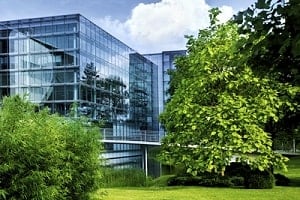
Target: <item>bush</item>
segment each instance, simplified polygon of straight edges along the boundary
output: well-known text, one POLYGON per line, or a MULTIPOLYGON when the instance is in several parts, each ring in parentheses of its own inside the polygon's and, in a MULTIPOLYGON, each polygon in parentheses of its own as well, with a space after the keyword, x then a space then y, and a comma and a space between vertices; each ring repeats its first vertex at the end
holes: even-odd
POLYGON ((275 184, 278 186, 289 186, 290 182, 290 179, 285 176, 281 174, 274 174, 275 180, 275 184))
POLYGON ((182 176, 178 177, 173 177, 168 180, 168 186, 195 186, 199 185, 200 178, 199 177, 185 176, 180 177, 182 176))
POLYGON ((249 173, 250 169, 251 168, 247 165, 243 163, 239 162, 233 162, 231 163, 230 164, 230 165, 226 167, 225 171, 225 175, 232 177, 243 177, 247 174, 249 173))
POLYGON ((217 187, 229 187, 233 186, 233 185, 230 180, 229 177, 225 176, 221 176, 217 174, 211 173, 203 173, 205 174, 201 174, 198 176, 187 176, 171 177, 168 181, 168 186, 176 186, 180 185, 187 186, 198 186, 217 187))
POLYGON ((136 187, 145 186, 146 184, 146 177, 145 172, 139 169, 121 169, 105 168, 103 171, 103 176, 102 181, 103 187, 131 187, 129 186, 136 187))
POLYGON ((249 189, 270 189, 274 187, 275 181, 274 175, 269 171, 267 171, 251 170, 247 175, 245 178, 245 187, 249 189))
POLYGON ((229 178, 230 182, 234 185, 232 186, 244 186, 244 177, 236 176, 231 177, 229 178))
POLYGON ((50 115, 47 110, 38 111, 34 105, 27 102, 18 96, 4 98, 0 112, 0 193, 2 199, 43 199, 47 200, 58 199, 89 199, 89 193, 99 189, 100 171, 100 161, 99 157, 102 148, 99 139, 99 131, 87 126, 80 121, 69 120, 55 115, 50 115))
POLYGON ((233 185, 230 180, 228 176, 221 176, 220 174, 210 173, 204 173, 204 174, 200 176, 200 180, 199 185, 203 186, 214 187, 232 187, 233 185))
POLYGON ((102 151, 102 146, 100 140, 99 128, 85 127, 83 126, 88 122, 82 122, 78 120, 73 120, 68 122, 66 129, 61 130, 67 133, 65 137, 66 141, 65 147, 64 149, 66 153, 64 160, 64 168, 62 168, 66 170, 67 179, 69 174, 71 177, 70 181, 65 184, 65 186, 68 190, 67 195, 68 199, 78 199, 83 200, 88 198, 89 193, 95 191, 100 187, 100 183, 102 175, 100 155, 102 151))

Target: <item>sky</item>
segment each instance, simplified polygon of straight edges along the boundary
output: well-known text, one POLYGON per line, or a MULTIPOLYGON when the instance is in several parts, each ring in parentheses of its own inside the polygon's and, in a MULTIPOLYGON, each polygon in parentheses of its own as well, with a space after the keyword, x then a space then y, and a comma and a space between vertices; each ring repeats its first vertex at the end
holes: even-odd
POLYGON ((245 9, 255 2, 255 0, 0 0, 0 21, 37 17, 43 17, 55 15, 59 15, 79 13, 81 14, 132 48, 141 53, 155 53, 163 51, 185 49, 186 41, 184 35, 197 35, 198 31, 208 26, 209 24, 208 9, 215 7, 219 7, 223 13, 220 16, 220 21, 224 22, 231 18, 237 12, 245 9))

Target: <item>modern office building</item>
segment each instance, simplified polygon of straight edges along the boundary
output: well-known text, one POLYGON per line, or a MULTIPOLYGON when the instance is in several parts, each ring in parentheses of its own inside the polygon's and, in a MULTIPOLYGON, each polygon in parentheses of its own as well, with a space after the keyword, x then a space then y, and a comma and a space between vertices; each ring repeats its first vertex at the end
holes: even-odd
MULTIPOLYGON (((155 110, 157 115, 158 115, 163 112, 166 103, 170 97, 169 92, 168 94, 169 87, 170 77, 168 73, 169 70, 174 70, 175 68, 175 59, 180 56, 184 56, 188 53, 187 52, 186 50, 176 50, 172 51, 164 51, 160 53, 144 54, 144 56, 158 66, 157 70, 154 71, 153 74, 158 83, 156 87, 158 89, 157 96, 158 105, 158 109, 155 110)), ((161 125, 157 125, 160 122, 156 121, 158 119, 154 117, 154 122, 156 124, 156 128, 158 126, 159 133, 162 138, 165 134, 165 132, 162 126, 161 125)))
MULTIPOLYGON (((48 107, 53 111, 65 116, 70 116, 71 107, 75 104, 76 116, 86 116, 93 120, 101 122, 103 126, 102 132, 106 138, 115 138, 126 139, 135 137, 156 138, 152 140, 158 142, 159 138, 158 125, 158 81, 156 76, 158 68, 155 64, 79 14, 38 18, 7 21, 0 22, 0 98, 11 95, 27 95, 29 100, 43 107, 48 107)), ((145 167, 145 161, 144 147, 149 143, 118 142, 120 143, 107 142, 105 145, 106 151, 105 155, 110 165, 118 166, 145 167)))

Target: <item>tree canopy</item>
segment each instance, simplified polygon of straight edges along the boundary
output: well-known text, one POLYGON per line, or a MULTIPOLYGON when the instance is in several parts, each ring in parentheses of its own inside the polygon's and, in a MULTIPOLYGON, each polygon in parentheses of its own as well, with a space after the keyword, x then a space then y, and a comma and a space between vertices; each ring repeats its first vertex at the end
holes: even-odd
MULTIPOLYGON (((272 165, 284 169, 286 159, 272 151, 272 141, 269 133, 265 131, 264 127, 269 120, 278 121, 283 109, 294 109, 288 100, 295 95, 297 89, 286 83, 278 83, 273 76, 258 76, 251 68, 247 62, 252 52, 245 53, 240 51, 240 45, 248 40, 248 36, 239 34, 238 27, 235 23, 218 24, 216 18, 219 11, 213 8, 210 15, 211 21, 211 26, 204 30, 200 30, 197 38, 190 37, 187 46, 189 55, 176 60, 176 70, 172 72, 171 88, 173 93, 171 98, 161 116, 161 121, 166 128, 167 134, 162 143, 162 149, 161 158, 170 164, 177 165, 184 165, 188 173, 194 174, 206 171, 222 173, 233 158, 249 164, 253 168, 262 170, 269 169, 272 165)), ((259 43, 260 38, 253 42, 259 43)))
MULTIPOLYGON (((280 0, 273 1, 271 0, 257 0, 257 2, 246 10, 238 13, 234 18, 235 22, 239 24, 239 34, 248 34, 248 38, 239 48, 241 52, 246 53, 251 52, 247 61, 248 64, 255 73, 259 76, 274 76, 278 82, 291 84, 298 87, 300 86, 300 2, 297 0, 288 0, 290 1, 280 0)), ((278 122, 270 121, 266 124, 266 130, 272 134, 272 138, 276 141, 281 138, 285 139, 299 137, 300 135, 300 107, 294 109, 296 110, 287 110, 282 114, 283 116, 278 122)), ((289 100, 291 103, 300 105, 300 95, 299 93, 289 100)))
POLYGON ((247 51, 251 51, 251 55, 248 61, 249 64, 251 64, 253 69, 259 73, 263 72, 279 74, 278 80, 282 82, 288 82, 294 85, 300 85, 300 31, 299 33, 300 27, 300 4, 298 0, 291 0, 287 1, 283 0, 278 0, 274 1, 270 0, 258 0, 255 4, 244 11, 239 12, 234 18, 235 22, 239 24, 239 33, 244 34, 248 34, 249 37, 240 50, 247 51), (255 43, 252 42, 259 39, 259 41, 255 43))

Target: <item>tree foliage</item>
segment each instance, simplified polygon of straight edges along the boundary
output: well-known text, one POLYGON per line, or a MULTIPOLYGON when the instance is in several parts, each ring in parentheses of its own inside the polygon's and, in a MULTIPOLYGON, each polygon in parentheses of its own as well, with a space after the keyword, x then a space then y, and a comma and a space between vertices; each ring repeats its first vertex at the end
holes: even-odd
POLYGON ((241 50, 249 52, 251 50, 251 56, 248 63, 252 66, 253 69, 260 73, 263 71, 269 73, 279 72, 278 80, 282 82, 288 82, 294 85, 300 85, 300 31, 299 33, 300 27, 300 4, 298 0, 290 0, 286 5, 284 0, 278 0, 274 1, 270 0, 257 0, 254 6, 250 7, 246 10, 238 13, 235 17, 235 21, 240 25, 239 32, 248 34, 249 38, 244 44, 241 50), (259 40, 258 42, 252 42, 259 40))
POLYGON ((47 110, 38 110, 37 107, 18 96, 4 98, 1 106, 0 115, 0 199, 66 199, 89 199, 89 193, 98 188, 101 176, 100 171, 100 165, 101 161, 99 157, 102 148, 99 139, 99 134, 97 130, 87 126, 83 121, 67 119, 54 115, 50 115, 47 110))
MULTIPOLYGON (((248 35, 248 39, 240 46, 240 50, 244 53, 252 52, 247 61, 248 64, 257 75, 267 76, 275 76, 277 81, 284 83, 289 83, 295 86, 300 86, 300 4, 299 0, 288 0, 290 1, 278 0, 274 1, 270 0, 257 0, 257 2, 246 10, 238 13, 235 17, 235 22, 239 23, 239 33, 248 35)), ((279 121, 275 123, 271 121, 266 125, 266 130, 272 133, 273 139, 286 138, 294 138, 300 134, 297 130, 300 130, 300 109, 299 107, 295 110, 286 110, 283 117, 279 121), (299 133, 296 135, 292 133, 298 132, 299 133)), ((300 104, 300 94, 299 94, 289 101, 295 104, 300 104)))
POLYGON ((291 85, 276 82, 273 77, 263 76, 257 76, 247 64, 249 54, 242 54, 238 48, 248 37, 238 34, 238 27, 234 23, 220 24, 216 23, 217 10, 212 10, 210 17, 212 22, 210 27, 199 31, 198 38, 190 37, 187 46, 189 55, 176 61, 176 69, 172 74, 171 86, 173 87, 173 94, 171 100, 167 103, 165 111, 161 114, 161 120, 167 131, 167 136, 163 139, 161 157, 166 162, 176 165, 184 165, 188 173, 194 174, 205 171, 212 171, 222 173, 235 155, 239 161, 248 163, 252 168, 262 170, 275 166, 284 169, 286 159, 272 151, 272 141, 269 135, 264 129, 265 124, 270 120, 278 121, 281 109, 288 109, 293 106, 289 104, 289 97, 295 95, 295 89, 291 85))

